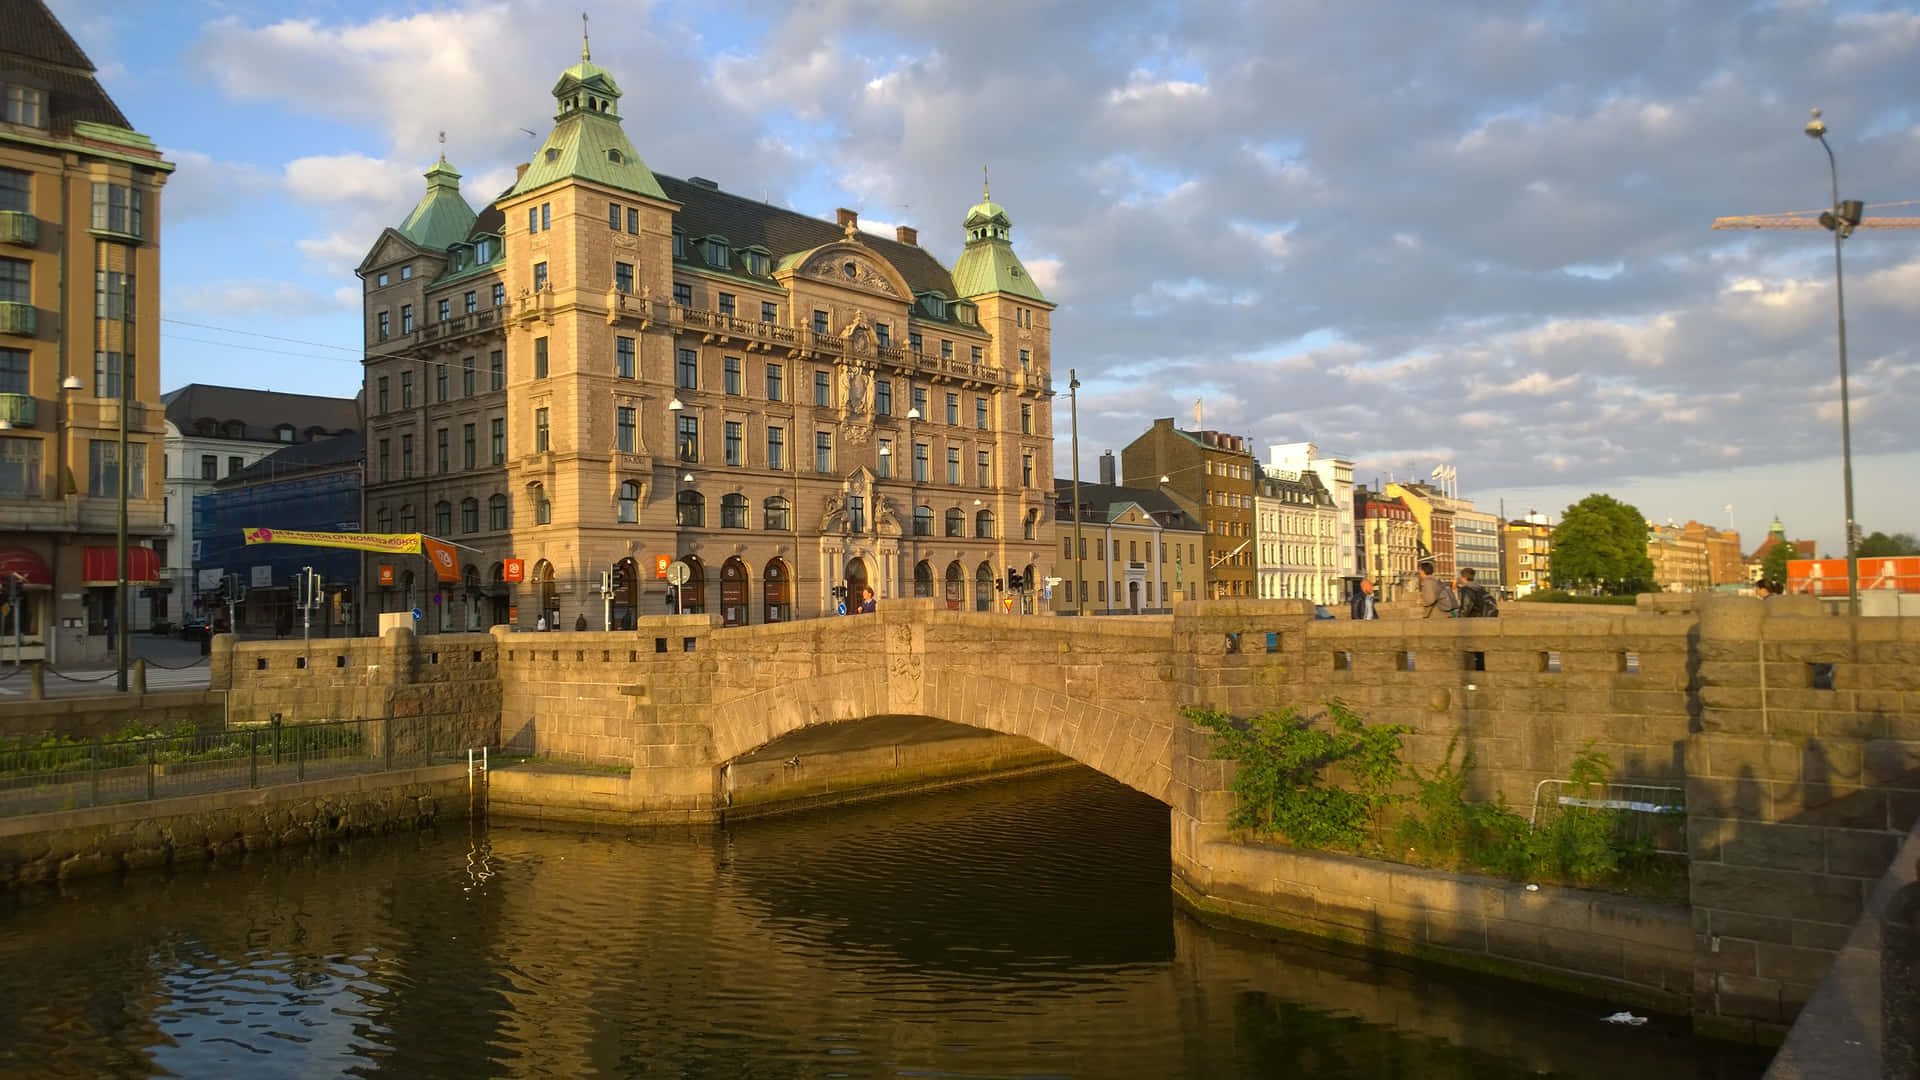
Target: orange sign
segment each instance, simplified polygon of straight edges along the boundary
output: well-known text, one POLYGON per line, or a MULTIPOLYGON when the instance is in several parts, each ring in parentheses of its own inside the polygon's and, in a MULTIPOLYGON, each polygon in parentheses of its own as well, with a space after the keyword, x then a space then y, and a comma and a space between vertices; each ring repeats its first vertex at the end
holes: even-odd
POLYGON ((519 610, 518 605, 509 605, 509 616, 508 620, 509 624, 517 624, 518 620, 519 610))
MULTIPOLYGON (((1788 564, 1788 580, 1784 583, 1789 593, 1845 597, 1848 591, 1846 559, 1790 560, 1788 564)), ((1920 594, 1920 557, 1868 557, 1858 559, 1858 581, 1861 592, 1879 589, 1920 594)))
POLYGON ((440 582, 459 582, 460 572, 454 547, 450 544, 430 537, 422 536, 422 544, 440 582))
POLYGON ((515 557, 503 560, 502 569, 502 582, 517 583, 524 581, 524 561, 515 557))
POLYGON ((668 570, 672 560, 670 555, 663 554, 655 556, 656 576, 657 579, 663 579, 667 578, 668 570))
POLYGON ((383 586, 390 586, 395 584, 395 575, 394 568, 390 565, 382 565, 378 566, 379 584, 383 586))

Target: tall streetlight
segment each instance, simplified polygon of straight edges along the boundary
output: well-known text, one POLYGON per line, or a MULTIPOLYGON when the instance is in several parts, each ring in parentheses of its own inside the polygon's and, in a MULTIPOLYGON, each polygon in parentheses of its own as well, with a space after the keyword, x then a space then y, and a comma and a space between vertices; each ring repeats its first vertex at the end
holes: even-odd
POLYGON ((1860 200, 1841 201, 1838 194, 1837 169, 1833 152, 1826 139, 1826 126, 1821 118, 1821 109, 1813 108, 1804 133, 1819 142, 1829 157, 1832 209, 1819 214, 1819 222, 1833 234, 1836 284, 1838 348, 1843 454, 1843 478, 1846 522, 1845 543, 1848 582, 1849 615, 1859 615, 1858 572, 1850 436, 1850 418, 1842 262, 1842 242, 1860 223, 1864 207, 1860 200))
POLYGON ((1077 391, 1080 386, 1075 369, 1070 368, 1070 407, 1072 470, 1074 558, 1074 586, 1076 615, 1084 615, 1084 580, 1082 566, 1084 555, 1081 527, 1081 505, 1079 487, 1079 468, 1077 426, 1077 391))

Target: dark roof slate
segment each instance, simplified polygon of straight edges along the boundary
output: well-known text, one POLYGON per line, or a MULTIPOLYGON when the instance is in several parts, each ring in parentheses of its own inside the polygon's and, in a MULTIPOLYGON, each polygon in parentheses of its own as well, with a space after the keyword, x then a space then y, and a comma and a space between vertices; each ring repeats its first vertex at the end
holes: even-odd
POLYGON ((352 398, 340 398, 199 384, 189 384, 162 395, 166 418, 185 436, 197 435, 197 422, 207 418, 222 426, 235 420, 245 424, 243 438, 256 441, 277 442, 276 428, 282 424, 292 425, 296 440, 304 440, 309 429, 321 428, 331 436, 360 429, 359 404, 352 398))
POLYGON ((361 464, 364 458, 365 437, 357 432, 287 446, 218 481, 215 486, 218 490, 292 478, 318 471, 329 471, 361 464))
MULTIPOLYGON (((1089 511, 1088 521, 1109 521, 1113 509, 1117 504, 1136 503, 1169 529, 1199 531, 1201 526, 1190 518, 1178 503, 1160 490, 1083 482, 1079 486, 1080 501, 1089 511)), ((1066 509, 1057 516, 1062 521, 1071 523, 1072 480, 1055 478, 1056 501, 1066 509)))
MULTIPOLYGON (((774 260, 845 239, 844 229, 832 223, 772 205, 662 174, 654 174, 669 199, 682 205, 674 224, 688 238, 686 263, 702 266, 695 241, 709 235, 724 236, 732 249, 760 246, 768 251, 774 260)), ((922 248, 862 232, 857 239, 893 265, 916 293, 936 290, 950 299, 957 296, 950 271, 922 248)), ((727 272, 744 273, 736 266, 727 272)))
POLYGON ((0 0, 0 71, 16 71, 47 84, 49 130, 65 133, 78 121, 89 121, 130 129, 130 124, 93 76, 96 67, 41 0, 0 0))

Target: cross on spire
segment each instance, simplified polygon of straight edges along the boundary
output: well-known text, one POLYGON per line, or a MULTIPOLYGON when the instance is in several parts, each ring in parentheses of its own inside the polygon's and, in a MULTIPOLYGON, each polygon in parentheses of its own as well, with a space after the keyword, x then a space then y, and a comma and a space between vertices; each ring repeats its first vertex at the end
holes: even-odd
POLYGON ((446 160, 444 149, 446 142, 446 132, 442 129, 438 134, 438 140, 441 148, 440 155, 440 159, 443 164, 446 160))
POLYGON ((588 14, 583 11, 581 16, 583 24, 583 38, 582 57, 583 61, 590 61, 590 50, 588 36, 588 14))
POLYGON ((983 165, 983 201, 990 201, 990 186, 988 174, 988 166, 983 165))

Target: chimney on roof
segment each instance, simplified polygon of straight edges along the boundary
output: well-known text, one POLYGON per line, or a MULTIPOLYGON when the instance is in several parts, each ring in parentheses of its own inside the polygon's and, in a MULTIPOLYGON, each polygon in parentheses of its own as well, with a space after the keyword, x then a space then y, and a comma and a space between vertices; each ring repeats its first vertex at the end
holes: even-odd
POLYGON ((851 225, 857 228, 858 224, 858 212, 845 208, 838 208, 836 212, 836 224, 843 228, 851 225))
POLYGON ((523 178, 525 173, 531 165, 523 162, 517 165, 516 170, 516 180, 523 178))
POLYGON ((901 225, 896 227, 896 241, 902 244, 917 246, 917 229, 901 225))
POLYGON ((687 177, 687 182, 693 185, 707 190, 718 191, 719 189, 717 182, 707 178, 697 176, 687 177))
POLYGON ((1098 462, 1099 476, 1099 482, 1104 485, 1113 486, 1117 484, 1116 473, 1116 460, 1111 450, 1106 450, 1101 455, 1098 462))

